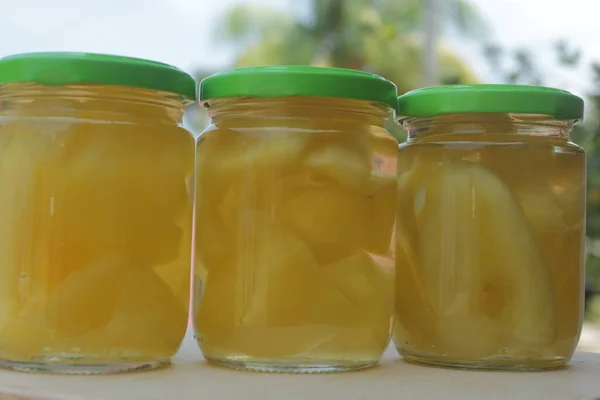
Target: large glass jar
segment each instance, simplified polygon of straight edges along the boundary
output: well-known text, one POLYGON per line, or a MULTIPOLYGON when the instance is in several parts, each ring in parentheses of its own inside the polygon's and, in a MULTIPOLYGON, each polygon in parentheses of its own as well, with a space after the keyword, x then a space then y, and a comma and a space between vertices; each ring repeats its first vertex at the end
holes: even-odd
POLYGON ((197 149, 196 255, 194 301, 194 318, 198 341, 206 359, 213 363, 235 368, 263 371, 312 372, 339 371, 363 368, 376 364, 389 343, 393 310, 393 238, 395 218, 397 142, 383 129, 394 103, 395 85, 378 76, 350 70, 309 67, 259 67, 237 69, 209 77, 201 83, 200 97, 207 107, 212 123, 200 137, 197 149))
POLYGON ((13 56, 0 60, 0 289, 0 366, 19 370, 85 374, 140 370, 166 365, 179 347, 186 331, 191 259, 191 228, 193 199, 194 141, 190 134, 180 126, 185 106, 194 96, 194 80, 178 69, 154 62, 113 56, 63 53, 39 53, 13 56))
POLYGON ((530 370, 561 367, 570 359, 578 342, 583 317, 586 160, 584 151, 568 139, 574 123, 583 117, 583 100, 567 92, 549 88, 503 85, 470 85, 429 88, 410 92, 399 98, 399 111, 409 139, 400 148, 397 236, 396 301, 394 343, 406 360, 422 363, 467 368, 530 370))

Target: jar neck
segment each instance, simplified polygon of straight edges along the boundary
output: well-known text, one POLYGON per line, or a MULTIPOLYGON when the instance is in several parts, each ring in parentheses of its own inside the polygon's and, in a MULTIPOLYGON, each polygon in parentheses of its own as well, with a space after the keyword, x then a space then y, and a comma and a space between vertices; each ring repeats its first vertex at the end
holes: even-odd
POLYGON ((341 124, 358 124, 383 127, 385 122, 390 116, 387 107, 383 104, 361 100, 338 98, 304 97, 279 97, 277 98, 233 98, 219 99, 211 101, 208 107, 208 114, 213 124, 230 123, 260 119, 262 124, 267 125, 271 122, 276 125, 287 119, 305 120, 322 120, 337 121, 341 124))
POLYGON ((142 123, 154 123, 181 124, 186 104, 179 96, 167 93, 145 89, 115 86, 86 85, 54 86, 47 86, 29 83, 19 83, 0 86, 0 116, 11 117, 52 117, 75 118, 142 123))
POLYGON ((520 136, 523 140, 535 140, 535 138, 542 138, 560 141, 566 141, 570 140, 569 136, 574 126, 574 120, 556 120, 547 115, 476 113, 472 114, 455 114, 445 115, 428 118, 408 118, 403 120, 402 124, 408 135, 407 142, 422 141, 466 141, 481 140, 475 136, 486 135, 486 140, 497 141, 518 141, 520 136))

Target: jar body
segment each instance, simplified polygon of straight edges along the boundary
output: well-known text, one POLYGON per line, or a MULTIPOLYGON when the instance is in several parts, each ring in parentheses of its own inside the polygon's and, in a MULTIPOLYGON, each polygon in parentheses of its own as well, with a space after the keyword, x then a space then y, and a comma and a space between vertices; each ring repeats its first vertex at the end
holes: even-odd
POLYGON ((192 205, 193 139, 169 114, 183 113, 173 105, 152 104, 153 91, 107 87, 52 88, 20 85, 13 90, 4 89, 5 100, 0 118, 0 214, 3 222, 0 237, 0 280, 3 285, 0 315, 0 366, 24 370, 87 374, 146 369, 166 365, 179 347, 186 331, 189 290, 192 205))
POLYGON ((395 218, 397 142, 382 128, 388 111, 377 109, 373 116, 355 111, 372 106, 353 100, 312 98, 257 99, 246 107, 242 101, 213 117, 213 124, 200 137, 197 149, 196 255, 194 301, 194 321, 199 345, 208 361, 230 367, 262 371, 321 372, 360 369, 377 363, 389 342, 393 309, 393 237, 395 218))
POLYGON ((394 341, 399 353, 410 361, 456 367, 523 370, 561 367, 570 359, 578 342, 583 318, 586 166, 585 151, 568 140, 571 123, 546 121, 538 116, 482 115, 464 114, 405 124, 416 138, 402 145, 400 150, 397 237, 396 317, 394 341))

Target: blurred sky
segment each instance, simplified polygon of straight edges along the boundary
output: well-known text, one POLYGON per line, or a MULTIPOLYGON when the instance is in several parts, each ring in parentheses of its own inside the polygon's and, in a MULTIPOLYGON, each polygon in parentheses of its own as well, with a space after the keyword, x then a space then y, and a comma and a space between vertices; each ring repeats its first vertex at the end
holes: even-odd
MULTIPOLYGON (((21 52, 61 50, 103 52, 148 58, 173 64, 191 72, 197 68, 216 69, 225 67, 234 57, 233 49, 214 42, 214 33, 219 15, 231 5, 250 1, 236 0, 0 0, 3 11, 0 15, 0 56, 21 52)), ((512 46, 528 46, 550 55, 554 39, 563 38, 582 48, 587 57, 600 59, 600 22, 600 1, 592 0, 549 1, 545 0, 471 0, 489 22, 494 31, 494 38, 502 44, 512 46)), ((468 43, 456 43, 458 49, 474 59, 477 72, 485 76, 485 64, 481 61, 479 53, 470 48, 468 43)), ((295 11, 302 13, 303 0, 253 0, 254 3, 269 4, 289 9, 293 5, 295 11)), ((568 85, 575 91, 584 90, 582 77, 558 74, 556 85, 568 85)))

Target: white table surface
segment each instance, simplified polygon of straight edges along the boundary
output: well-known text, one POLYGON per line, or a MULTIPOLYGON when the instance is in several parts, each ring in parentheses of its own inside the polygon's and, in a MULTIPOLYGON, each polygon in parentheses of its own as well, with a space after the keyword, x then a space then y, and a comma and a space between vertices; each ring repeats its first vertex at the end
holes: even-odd
POLYGON ((463 371, 419 366, 406 363, 390 348, 379 366, 358 372, 312 375, 267 374, 235 371, 211 366, 204 361, 192 337, 188 335, 172 366, 162 370, 106 376, 66 376, 0 371, 0 400, 159 400, 237 399, 248 400, 289 399, 318 400, 423 399, 450 399, 519 400, 523 399, 564 400, 600 400, 600 354, 578 352, 567 369, 548 372, 507 372, 463 371))

